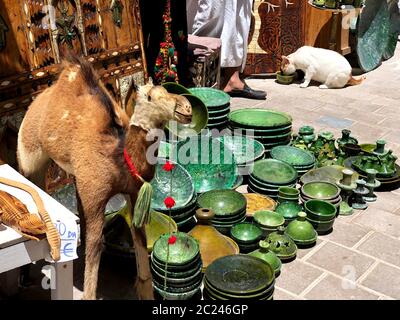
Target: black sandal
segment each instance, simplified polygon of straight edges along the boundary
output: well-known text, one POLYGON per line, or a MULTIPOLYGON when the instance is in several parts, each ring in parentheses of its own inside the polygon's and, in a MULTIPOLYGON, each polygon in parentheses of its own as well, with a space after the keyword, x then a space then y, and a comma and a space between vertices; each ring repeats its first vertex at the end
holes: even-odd
POLYGON ((245 82, 243 90, 236 90, 236 89, 226 93, 233 97, 239 97, 243 98, 261 100, 265 100, 267 96, 267 93, 264 91, 251 89, 245 82))

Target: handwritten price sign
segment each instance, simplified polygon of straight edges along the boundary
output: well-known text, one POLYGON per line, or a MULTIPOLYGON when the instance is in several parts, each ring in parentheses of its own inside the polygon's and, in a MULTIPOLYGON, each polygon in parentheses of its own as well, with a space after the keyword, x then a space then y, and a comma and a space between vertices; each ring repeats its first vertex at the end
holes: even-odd
POLYGON ((68 219, 64 221, 56 221, 55 226, 58 231, 60 235, 61 240, 60 253, 60 262, 68 261, 73 260, 77 258, 78 231, 76 222, 72 219, 68 219))

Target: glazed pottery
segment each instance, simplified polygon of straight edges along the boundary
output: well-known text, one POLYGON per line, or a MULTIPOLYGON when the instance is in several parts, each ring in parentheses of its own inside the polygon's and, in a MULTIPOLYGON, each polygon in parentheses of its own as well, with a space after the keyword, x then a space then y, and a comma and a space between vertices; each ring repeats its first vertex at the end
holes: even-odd
POLYGON ((159 212, 151 211, 149 223, 145 225, 147 249, 149 253, 152 251, 155 241, 162 235, 169 232, 177 232, 178 228, 174 220, 168 216, 159 212))
POLYGON ((256 224, 264 231, 262 235, 266 236, 270 233, 277 230, 278 227, 284 225, 285 221, 285 219, 280 215, 272 211, 257 211, 253 216, 253 218, 256 224))
POLYGON ((259 243, 259 249, 249 253, 250 256, 253 256, 261 259, 270 265, 273 269, 275 273, 275 277, 277 277, 280 273, 281 268, 282 264, 280 260, 276 255, 275 253, 270 250, 270 246, 268 242, 264 240, 260 240, 259 243))
POLYGON ((219 258, 209 265, 206 270, 204 279, 206 283, 216 289, 220 292, 237 295, 247 295, 261 293, 270 287, 275 282, 275 273, 271 266, 260 259, 252 256, 239 254, 219 258))
POLYGON ((270 246, 270 250, 274 252, 282 262, 291 260, 296 257, 297 251, 297 247, 293 240, 285 234, 285 227, 279 226, 276 232, 272 232, 266 239, 270 246))
POLYGON ((373 153, 378 155, 382 155, 388 152, 385 149, 386 141, 384 140, 377 140, 376 142, 376 146, 374 150, 373 149, 373 153))
POLYGON ((278 83, 287 85, 292 83, 294 80, 296 76, 296 74, 286 75, 282 74, 281 70, 276 73, 276 78, 278 83))
POLYGON ((305 246, 310 245, 315 243, 317 239, 317 233, 314 229, 312 224, 306 220, 307 214, 304 212, 299 212, 296 220, 290 222, 286 227, 285 234, 289 236, 298 246, 305 246))
POLYGON ((273 159, 265 159, 255 161, 252 174, 256 179, 268 184, 279 185, 277 186, 291 184, 296 181, 297 177, 297 173, 295 169, 290 165, 282 161, 277 160, 273 159))
POLYGON ((373 153, 377 146, 376 144, 362 144, 358 145, 360 146, 362 153, 369 155, 373 154, 373 153))
POLYGON ((230 122, 229 127, 235 134, 243 135, 247 136, 252 135, 256 136, 267 137, 275 135, 280 135, 287 134, 292 132, 292 124, 285 126, 281 127, 269 128, 258 128, 240 127, 242 126, 231 124, 230 122))
POLYGON ((287 224, 288 223, 293 220, 298 216, 298 213, 302 211, 302 207, 298 202, 292 201, 284 201, 279 203, 275 210, 277 214, 281 215, 285 220, 287 224))
MULTIPOLYGON (((324 181, 328 182, 335 183, 342 178, 342 170, 346 168, 344 166, 330 165, 332 166, 327 166, 320 168, 316 168, 311 170, 305 174, 300 178, 300 182, 304 185, 305 183, 317 181, 317 182, 324 181)), ((354 172, 352 178, 352 182, 355 182, 359 177, 358 173, 354 172)))
POLYGON ((185 87, 175 82, 167 82, 161 85, 170 93, 182 95, 180 94, 190 94, 190 91, 185 87))
POLYGON ((365 210, 368 206, 364 198, 369 192, 369 190, 365 187, 366 183, 364 180, 357 180, 356 182, 357 186, 355 190, 354 191, 354 198, 352 204, 352 208, 359 210, 365 210))
POLYGON ((294 137, 292 144, 293 146, 304 150, 308 150, 310 146, 310 145, 315 139, 314 128, 310 126, 302 126, 299 130, 298 134, 294 137))
POLYGON ((309 152, 296 147, 288 146, 279 146, 272 148, 270 154, 272 158, 288 163, 293 166, 304 167, 313 166, 315 162, 315 158, 313 154, 309 152))
POLYGON ((228 189, 233 187, 237 180, 238 173, 236 163, 232 153, 222 142, 215 138, 201 136, 197 136, 177 143, 176 150, 177 161, 188 171, 192 178, 196 192, 201 193, 211 190, 220 189, 228 189), (220 153, 215 153, 216 149, 220 153))
POLYGON ((272 110, 262 109, 250 108, 248 109, 241 109, 234 111, 230 113, 229 118, 230 122, 241 127, 246 128, 269 128, 284 127, 292 124, 292 120, 291 116, 285 113, 280 112, 272 110))
POLYGON ((153 194, 151 203, 151 207, 155 210, 165 210, 167 209, 164 203, 164 199, 168 196, 170 196, 171 190, 173 190, 172 195, 173 196, 177 207, 183 207, 188 204, 193 197, 194 191, 194 187, 192 179, 188 171, 178 164, 174 163, 174 168, 169 173, 163 169, 163 164, 157 164, 155 170, 155 175, 151 182, 153 189, 153 194))
POLYGON ((265 149, 262 143, 253 139, 242 136, 223 136, 218 138, 232 151, 236 161, 237 165, 243 165, 251 163, 260 158, 264 155, 265 149))
POLYGON ((245 245, 257 243, 261 238, 263 234, 261 229, 257 225, 245 222, 234 225, 230 230, 231 238, 238 243, 239 247, 243 244, 245 245))
POLYGON ((254 213, 258 211, 265 210, 274 211, 276 207, 276 202, 271 198, 264 195, 253 193, 247 193, 242 195, 246 196, 245 197, 247 201, 246 214, 247 217, 253 217, 254 213))
POLYGON ((335 217, 336 213, 336 207, 327 201, 314 199, 304 202, 304 207, 309 218, 318 221, 326 221, 330 220, 335 217))
POLYGON ((317 231, 318 235, 323 235, 331 232, 332 231, 335 220, 335 218, 334 218, 330 220, 322 221, 314 220, 308 217, 307 216, 307 221, 311 223, 314 229, 317 231))
POLYGON ((279 187, 278 192, 278 197, 283 200, 289 200, 298 201, 299 199, 300 192, 298 189, 290 187, 279 187))
POLYGON ((197 241, 192 237, 184 233, 180 232, 174 233, 167 233, 163 235, 154 243, 153 250, 153 254, 155 258, 159 261, 163 262, 167 262, 172 265, 184 265, 193 261, 199 253, 199 246, 197 241), (176 240, 173 246, 169 245, 169 238, 172 236, 176 237, 176 240))
POLYGON ((203 102, 209 109, 218 108, 222 106, 225 106, 230 103, 230 97, 228 94, 221 90, 213 88, 205 87, 197 87, 195 88, 191 88, 189 89, 190 93, 196 96, 202 100, 203 102))
POLYGON ((368 202, 372 202, 376 201, 377 197, 375 193, 374 194, 374 190, 380 186, 381 184, 376 178, 377 171, 373 169, 368 169, 367 172, 366 186, 369 192, 368 194, 364 196, 364 200, 368 202))
POLYGON ((356 188, 356 184, 352 182, 353 171, 349 169, 343 169, 342 171, 343 177, 341 180, 337 181, 337 186, 342 189, 341 190, 342 204, 341 202, 340 207, 339 214, 342 215, 350 215, 353 213, 353 209, 350 205, 349 201, 354 189, 356 188))
POLYGON ((204 208, 212 209, 216 216, 234 216, 238 213, 242 212, 246 208, 247 202, 245 197, 240 193, 234 190, 220 189, 222 190, 214 190, 206 192, 202 194, 198 197, 198 203, 199 207, 204 208))
POLYGON ((310 182, 303 185, 301 189, 301 193, 305 196, 309 198, 323 200, 329 200, 334 199, 338 197, 340 193, 340 189, 334 184, 333 183, 325 182, 321 181, 323 182, 310 182))
POLYGON ((211 220, 214 216, 214 212, 211 210, 199 208, 196 212, 196 218, 198 222, 195 228, 188 233, 193 237, 199 241, 200 251, 203 263, 203 273, 209 264, 220 257, 235 254, 239 254, 239 247, 234 241, 218 232, 211 224, 211 220))
POLYGON ((333 163, 333 162, 336 157, 336 152, 335 141, 334 137, 332 133, 328 131, 324 131, 319 133, 318 137, 310 146, 309 150, 313 152, 317 160, 318 166, 322 167, 333 163))
POLYGON ((355 138, 351 136, 351 131, 348 129, 343 129, 342 132, 342 137, 336 140, 338 147, 339 150, 343 149, 343 147, 347 144, 358 145, 358 140, 355 138))

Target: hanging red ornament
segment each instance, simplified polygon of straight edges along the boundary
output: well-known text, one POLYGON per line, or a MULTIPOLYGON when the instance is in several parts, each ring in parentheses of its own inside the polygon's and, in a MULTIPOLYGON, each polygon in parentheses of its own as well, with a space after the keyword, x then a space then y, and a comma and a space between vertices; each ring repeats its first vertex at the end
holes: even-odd
POLYGON ((168 240, 168 242, 171 246, 172 245, 176 242, 177 238, 175 235, 171 235, 168 240))
POLYGON ((164 201, 165 206, 169 209, 170 209, 175 206, 175 200, 171 197, 169 196, 165 198, 164 201))
POLYGON ((173 170, 175 166, 174 164, 169 161, 168 161, 164 164, 163 169, 164 170, 168 172, 173 170))

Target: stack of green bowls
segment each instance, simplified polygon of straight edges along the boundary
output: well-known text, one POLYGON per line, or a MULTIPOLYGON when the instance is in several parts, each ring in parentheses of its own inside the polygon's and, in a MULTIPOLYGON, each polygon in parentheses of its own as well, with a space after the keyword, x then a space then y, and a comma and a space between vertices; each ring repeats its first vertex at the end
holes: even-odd
POLYGON ((336 216, 336 210, 335 206, 328 202, 323 200, 319 200, 313 199, 315 200, 309 200, 305 202, 304 207, 307 214, 307 220, 311 223, 318 234, 326 234, 332 231, 334 223, 336 216))
POLYGON ((311 152, 296 147, 288 146, 278 146, 273 148, 270 152, 271 158, 279 160, 287 163, 293 166, 297 170, 299 178, 300 177, 307 172, 315 167, 316 161, 315 156, 311 152))
POLYGON ((246 108, 233 111, 229 115, 229 128, 234 131, 239 132, 244 135, 251 137, 261 142, 264 146, 268 153, 273 147, 280 145, 287 145, 290 143, 292 136, 292 119, 290 115, 280 112, 272 110, 251 108, 246 108))
POLYGON ((259 258, 253 256, 240 254, 222 257, 216 260, 208 266, 205 272, 204 281, 203 298, 206 300, 239 300, 243 301, 262 300, 272 300, 274 291, 275 279, 275 274, 273 269, 270 265, 259 258))
POLYGON ((285 220, 285 225, 288 225, 289 223, 297 218, 298 214, 303 209, 299 202, 300 191, 293 187, 280 187, 278 190, 278 204, 275 210, 275 212, 281 215, 285 220))
POLYGON ((153 195, 151 204, 151 208, 156 211, 163 213, 171 217, 176 223, 180 231, 181 230, 188 230, 196 224, 195 216, 197 195, 195 191, 192 179, 189 173, 181 165, 174 163, 174 168, 169 172, 163 170, 163 164, 156 164, 155 176, 151 182, 153 189, 153 195), (175 201, 175 206, 169 209, 165 206, 164 199, 170 195, 175 201))
POLYGON ((230 112, 230 96, 223 91, 214 88, 204 87, 198 87, 189 89, 190 93, 200 98, 207 107, 209 116, 208 119, 207 128, 212 129, 218 129, 220 130, 226 128, 228 124, 228 116, 230 112))
POLYGON ((266 211, 257 211, 253 216, 254 222, 263 230, 263 234, 265 237, 269 235, 271 233, 278 230, 277 229, 278 227, 284 225, 285 221, 284 217, 277 213, 272 211, 264 210, 266 211))
POLYGON ((301 189, 301 195, 300 197, 303 203, 309 200, 315 199, 319 200, 323 200, 328 202, 335 206, 337 213, 339 212, 341 201, 342 203, 342 198, 340 195, 341 189, 335 184, 329 182, 323 181, 315 181, 309 182, 304 184, 301 189))
POLYGON ((168 233, 161 236, 154 244, 151 256, 151 270, 153 278, 153 286, 156 293, 166 300, 187 300, 199 293, 203 278, 202 273, 202 262, 200 254, 200 249, 197 241, 189 235, 181 232, 175 233, 168 233), (172 238, 176 240, 171 243, 172 238))
POLYGON ((258 193, 266 195, 274 199, 278 199, 278 189, 283 186, 295 187, 297 181, 298 175, 297 171, 290 165, 282 161, 271 159, 263 159, 255 162, 253 168, 252 172, 249 177, 248 190, 250 192, 258 193))
POLYGON ((246 222, 242 222, 233 226, 230 231, 230 237, 238 244, 241 253, 248 253, 258 248, 259 242, 263 236, 263 231, 260 227, 255 224, 246 222))
POLYGON ((226 189, 221 189, 219 190, 214 190, 203 193, 198 198, 197 203, 200 208, 204 208, 212 210, 215 214, 212 220, 212 224, 217 230, 226 235, 228 235, 232 226, 238 223, 243 222, 246 218, 246 211, 247 201, 244 195, 234 190, 226 189))

